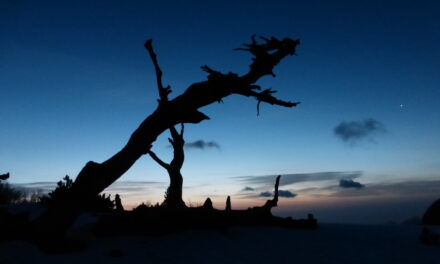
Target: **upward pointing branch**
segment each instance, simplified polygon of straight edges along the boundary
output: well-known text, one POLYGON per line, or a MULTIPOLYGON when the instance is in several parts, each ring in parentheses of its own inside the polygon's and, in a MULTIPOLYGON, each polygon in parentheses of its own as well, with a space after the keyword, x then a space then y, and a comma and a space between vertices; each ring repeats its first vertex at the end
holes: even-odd
POLYGON ((171 93, 171 86, 163 87, 162 78, 162 72, 159 65, 157 60, 157 56, 154 51, 152 45, 152 39, 150 39, 145 42, 144 46, 147 50, 150 56, 155 68, 157 84, 159 93, 159 98, 160 96, 159 102, 167 102, 168 100, 168 94, 171 93))

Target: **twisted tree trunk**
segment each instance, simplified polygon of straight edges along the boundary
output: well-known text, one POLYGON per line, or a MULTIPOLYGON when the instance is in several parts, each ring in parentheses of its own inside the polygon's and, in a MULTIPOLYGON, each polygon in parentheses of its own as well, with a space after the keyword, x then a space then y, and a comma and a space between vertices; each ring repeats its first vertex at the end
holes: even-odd
POLYGON ((151 150, 148 152, 153 159, 160 165, 167 170, 170 178, 170 184, 166 192, 165 199, 162 205, 169 208, 182 208, 186 206, 182 198, 183 178, 181 174, 181 169, 183 165, 184 159, 184 146, 185 142, 183 138, 184 126, 183 123, 181 129, 180 135, 176 130, 174 126, 171 127, 170 130, 172 138, 168 138, 173 148, 174 152, 173 158, 170 164, 164 162, 151 150))

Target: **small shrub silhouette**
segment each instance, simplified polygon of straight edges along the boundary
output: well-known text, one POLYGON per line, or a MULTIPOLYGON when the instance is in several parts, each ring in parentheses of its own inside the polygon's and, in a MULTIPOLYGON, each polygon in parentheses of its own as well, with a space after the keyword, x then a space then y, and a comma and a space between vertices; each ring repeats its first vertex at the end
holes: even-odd
MULTIPOLYGON (((70 199, 69 192, 73 185, 73 181, 67 174, 63 179, 63 180, 58 182, 56 188, 51 192, 41 198, 41 202, 46 205, 51 206, 64 203, 68 199, 70 199)), ((97 211, 101 212, 110 211, 115 209, 115 201, 111 200, 111 195, 106 196, 106 194, 99 194, 90 200, 88 202, 83 209, 87 211, 97 211)))
POLYGON ((4 182, 3 181, 9 178, 9 173, 1 175, 0 176, 0 205, 3 205, 15 203, 24 200, 24 193, 11 187, 8 183, 4 182))

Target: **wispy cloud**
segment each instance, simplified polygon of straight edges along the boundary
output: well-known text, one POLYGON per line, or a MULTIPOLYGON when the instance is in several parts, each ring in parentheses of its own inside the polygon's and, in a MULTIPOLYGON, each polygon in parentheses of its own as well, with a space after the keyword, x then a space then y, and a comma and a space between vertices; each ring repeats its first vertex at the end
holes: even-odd
POLYGON ((31 192, 37 192, 45 194, 55 189, 57 185, 57 183, 55 182, 31 182, 33 183, 28 183, 10 184, 16 188, 24 191, 31 192))
POLYGON ((372 118, 356 121, 344 121, 337 125, 334 129, 334 134, 345 142, 350 143, 354 143, 365 138, 371 137, 373 133, 380 132, 384 132, 385 128, 383 124, 379 121, 372 118))
POLYGON ((210 141, 198 140, 196 141, 185 143, 185 148, 192 149, 199 149, 203 150, 207 148, 215 148, 219 150, 220 150, 220 146, 217 142, 213 141, 210 141))
POLYGON ((255 189, 251 187, 245 186, 247 187, 245 187, 240 191, 245 191, 243 192, 250 191, 254 191, 255 189))
MULTIPOLYGON (((145 192, 149 189, 154 188, 166 189, 167 184, 163 182, 143 181, 117 181, 108 187, 104 192, 107 193, 132 193, 130 194, 136 193, 145 192)), ((37 191, 41 193, 48 193, 55 189, 58 183, 54 182, 32 182, 30 183, 13 184, 13 186, 22 190, 33 191, 37 191)))
POLYGON ((353 188, 360 189, 366 186, 358 182, 354 181, 350 179, 341 179, 339 183, 339 186, 342 188, 353 188))
MULTIPOLYGON (((316 181, 336 180, 345 179, 354 179, 362 175, 362 171, 353 171, 351 172, 327 172, 305 173, 283 174, 282 173, 280 181, 280 186, 290 185, 291 184, 303 182, 316 181)), ((267 175, 263 176, 246 176, 232 177, 235 179, 243 183, 251 185, 258 185, 273 186, 275 182, 277 175, 267 175)))
POLYGON ((440 180, 401 180, 403 181, 369 183, 367 188, 363 188, 361 192, 354 188, 342 188, 338 185, 329 186, 320 188, 309 188, 296 191, 300 194, 305 195, 331 197, 373 197, 377 198, 384 197, 400 197, 404 198, 415 197, 428 197, 426 196, 438 197, 440 190, 440 180))

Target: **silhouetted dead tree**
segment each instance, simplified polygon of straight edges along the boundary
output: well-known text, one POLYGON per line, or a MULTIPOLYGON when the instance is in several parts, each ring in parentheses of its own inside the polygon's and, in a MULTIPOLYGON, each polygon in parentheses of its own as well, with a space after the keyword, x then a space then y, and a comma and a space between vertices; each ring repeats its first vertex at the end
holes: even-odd
POLYGON ((253 207, 249 209, 259 214, 270 215, 271 217, 271 210, 272 208, 277 206, 278 200, 278 191, 279 183, 281 175, 280 175, 278 176, 277 176, 274 189, 274 195, 273 199, 269 200, 267 200, 265 204, 263 206, 253 207))
POLYGON ((234 73, 223 74, 206 66, 201 68, 208 73, 208 80, 193 84, 182 94, 170 101, 166 97, 171 91, 169 86, 163 88, 161 79, 162 73, 157 63, 155 54, 152 48, 152 40, 148 40, 145 45, 153 60, 155 66, 160 97, 157 109, 148 117, 142 123, 133 133, 128 142, 121 151, 103 163, 90 162, 81 170, 74 183, 74 189, 86 196, 99 193, 115 181, 133 165, 136 160, 149 151, 151 145, 161 133, 172 126, 181 123, 197 123, 210 118, 197 109, 219 101, 233 93, 256 98, 258 102, 265 102, 270 104, 288 107, 296 106, 298 102, 289 102, 278 99, 271 94, 275 91, 268 89, 261 91, 261 87, 254 84, 261 77, 267 75, 274 75, 273 68, 286 56, 295 54, 295 50, 300 41, 287 38, 280 40, 275 38, 265 39, 263 44, 258 44, 253 36, 252 44, 246 44, 243 50, 247 50, 254 56, 249 72, 241 76, 234 73))
POLYGON ((166 169, 170 178, 170 184, 166 192, 165 199, 162 205, 169 208, 182 208, 186 207, 182 197, 183 178, 181 173, 181 169, 183 165, 184 159, 184 146, 185 142, 183 136, 184 130, 184 126, 185 125, 181 124, 181 130, 179 134, 173 125, 169 130, 171 134, 171 138, 168 139, 172 146, 174 155, 172 160, 169 164, 162 161, 153 151, 149 150, 149 155, 161 166, 166 169))
POLYGON ((273 69, 286 56, 295 54, 296 48, 300 41, 295 39, 285 38, 281 40, 274 38, 262 38, 262 43, 257 42, 254 35, 250 44, 245 44, 243 48, 238 48, 252 54, 253 56, 249 71, 241 76, 235 73, 229 73, 225 74, 212 69, 207 66, 201 68, 208 73, 208 80, 190 85, 184 93, 169 101, 168 94, 172 91, 169 86, 163 87, 161 78, 162 72, 157 62, 152 46, 152 40, 148 40, 145 44, 155 68, 160 99, 158 106, 154 112, 145 119, 133 133, 125 146, 112 157, 101 163, 89 161, 79 173, 74 183, 70 194, 72 198, 63 207, 51 208, 41 217, 36 222, 36 233, 43 233, 48 236, 57 236, 63 233, 71 225, 78 214, 82 205, 86 204, 88 200, 101 192, 125 173, 140 157, 148 152, 152 144, 162 132, 179 123, 197 123, 210 118, 197 109, 216 102, 232 94, 236 94, 256 98, 258 105, 262 102, 287 107, 297 106, 298 102, 292 102, 281 100, 272 95, 275 91, 269 89, 261 90, 261 87, 255 84, 260 78, 266 75, 274 76, 273 69))
POLYGON ((124 211, 124 210, 121 199, 118 193, 117 195, 116 193, 115 198, 115 209, 120 212, 124 211))
POLYGON ((226 205, 225 210, 226 212, 230 212, 232 209, 231 205, 231 201, 230 196, 228 196, 226 201, 226 205))
POLYGON ((272 200, 268 200, 263 207, 266 210, 270 212, 272 208, 277 206, 278 200, 278 191, 279 183, 281 175, 278 175, 276 179, 276 181, 274 189, 274 198, 272 200))

